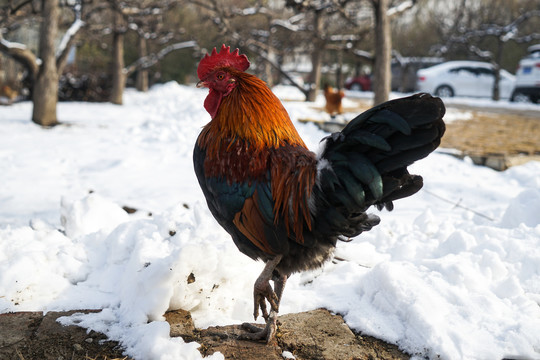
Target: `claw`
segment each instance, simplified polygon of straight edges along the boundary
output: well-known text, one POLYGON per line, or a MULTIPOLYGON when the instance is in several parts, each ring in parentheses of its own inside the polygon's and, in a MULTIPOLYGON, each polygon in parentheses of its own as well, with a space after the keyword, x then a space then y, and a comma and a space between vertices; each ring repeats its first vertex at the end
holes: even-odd
POLYGON ((257 319, 259 315, 259 308, 261 309, 263 318, 267 321, 268 315, 266 303, 266 299, 264 295, 259 293, 254 292, 254 320, 258 320, 257 319))
POLYGON ((243 323, 242 326, 248 332, 240 335, 239 338, 241 340, 245 340, 258 341, 263 340, 267 343, 270 343, 274 338, 277 331, 277 314, 272 310, 264 328, 260 328, 256 326, 249 323, 243 323))
POLYGON ((269 280, 263 279, 258 279, 255 284, 254 289, 254 319, 257 320, 259 313, 259 307, 265 320, 269 317, 267 309, 266 300, 270 304, 271 310, 278 312, 279 304, 279 299, 278 297, 270 285, 269 280))

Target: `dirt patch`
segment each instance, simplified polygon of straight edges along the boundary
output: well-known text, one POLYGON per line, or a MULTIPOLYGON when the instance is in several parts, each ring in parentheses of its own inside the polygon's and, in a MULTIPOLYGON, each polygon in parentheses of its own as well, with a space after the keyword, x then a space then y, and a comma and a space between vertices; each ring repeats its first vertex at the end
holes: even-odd
MULTIPOLYGON (((25 312, 0 314, 0 359, 5 360, 69 360, 112 360, 117 359, 128 360, 128 358, 122 355, 123 351, 116 342, 107 340, 105 335, 92 331, 88 332, 84 329, 76 326, 62 326, 55 320, 62 316, 69 316, 78 311, 69 311, 67 312, 49 312, 45 315, 41 312, 25 312)), ((87 313, 92 311, 81 311, 87 313)))
POLYGON ((514 165, 518 165, 531 160, 540 160, 540 111, 536 117, 517 113, 502 113, 479 111, 471 111, 471 119, 453 121, 447 125, 447 131, 442 140, 441 147, 459 150, 459 155, 471 157, 475 163, 489 166, 498 170, 503 170, 514 165))
MULTIPOLYGON (((189 312, 182 310, 167 312, 165 316, 170 325, 170 337, 181 337, 187 342, 195 341, 200 344, 199 351, 206 356, 220 351, 227 359, 246 360, 250 359, 281 360, 292 354, 297 360, 388 359, 402 360, 411 358, 396 346, 371 337, 359 335, 350 330, 341 317, 322 309, 302 313, 282 315, 278 319, 278 331, 275 342, 268 344, 260 342, 238 340, 238 336, 243 332, 240 325, 233 325, 200 329, 195 327, 189 312)), ((69 316, 77 311, 67 312, 50 312, 45 315, 40 312, 25 312, 0 314, 0 359, 5 360, 39 359, 44 360, 129 360, 117 342, 107 340, 104 335, 75 326, 63 326, 55 320, 62 316, 69 316)), ((78 311, 86 313, 91 311, 78 311)))

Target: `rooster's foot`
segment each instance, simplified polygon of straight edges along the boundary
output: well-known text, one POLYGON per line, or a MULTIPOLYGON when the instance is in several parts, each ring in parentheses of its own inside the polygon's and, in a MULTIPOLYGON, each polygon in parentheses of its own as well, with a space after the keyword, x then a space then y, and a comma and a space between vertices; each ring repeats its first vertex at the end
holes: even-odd
POLYGON ((268 344, 274 339, 277 329, 277 312, 271 311, 264 328, 259 327, 249 323, 243 323, 242 327, 249 332, 240 335, 238 339, 245 340, 257 341, 264 340, 268 344))

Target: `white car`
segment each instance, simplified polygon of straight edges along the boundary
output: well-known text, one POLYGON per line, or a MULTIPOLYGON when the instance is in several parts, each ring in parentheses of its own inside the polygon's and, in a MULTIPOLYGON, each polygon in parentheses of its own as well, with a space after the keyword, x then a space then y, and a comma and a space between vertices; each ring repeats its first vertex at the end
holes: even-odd
MULTIPOLYGON (((493 66, 489 63, 473 61, 450 61, 417 71, 417 82, 418 90, 422 92, 427 92, 442 97, 462 96, 479 97, 486 97, 490 98, 492 95, 494 80, 494 73, 493 66)), ((510 98, 515 85, 515 76, 501 68, 499 85, 500 93, 500 98, 510 98)))
POLYGON ((511 101, 522 102, 527 102, 531 101, 535 103, 540 103, 540 44, 529 46, 527 56, 520 60, 519 66, 516 75, 516 82, 514 90, 511 97, 511 101))

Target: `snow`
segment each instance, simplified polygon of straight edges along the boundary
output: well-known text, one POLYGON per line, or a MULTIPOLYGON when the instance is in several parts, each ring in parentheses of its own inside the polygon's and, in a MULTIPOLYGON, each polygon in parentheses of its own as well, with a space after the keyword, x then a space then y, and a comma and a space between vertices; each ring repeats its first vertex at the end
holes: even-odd
POLYGON ((405 11, 413 7, 414 5, 414 1, 410 0, 407 0, 398 5, 387 10, 387 16, 393 16, 400 13, 405 11))
MULTIPOLYGON (((169 337, 169 327, 162 315, 169 309, 189 309, 198 328, 251 321, 252 283, 264 265, 243 256, 209 213, 192 169, 192 147, 201 127, 210 120, 203 107, 206 91, 170 83, 154 87, 147 95, 127 90, 123 107, 111 104, 59 103, 58 116, 66 125, 45 130, 31 123, 31 103, 19 103, 0 110, 0 312, 102 309, 99 313, 75 315, 61 319, 62 324, 75 324, 104 333, 109 337, 122 343, 128 355, 138 359, 200 359, 196 344, 169 337), (124 205, 140 210, 130 215, 121 210, 124 205), (186 282, 190 275, 195 277, 195 282, 186 282)), ((411 166, 411 172, 424 176, 425 188, 411 198, 396 201, 394 212, 381 212, 382 224, 351 242, 338 244, 336 260, 315 271, 293 275, 286 286, 280 313, 298 312, 324 307, 343 315, 348 325, 358 331, 396 344, 418 359, 482 359, 519 358, 540 359, 540 162, 531 162, 500 173, 438 152, 411 166)), ((296 119, 310 117, 313 111, 306 102, 293 101, 284 103, 306 143, 315 151, 321 138, 328 135, 311 124, 298 123, 296 119)), ((277 92, 286 98, 290 89, 282 88, 277 92)), ((219 353, 208 358, 223 359, 219 353)), ((283 358, 291 358, 292 354, 284 352, 283 358)))
POLYGON ((86 24, 80 19, 78 17, 68 29, 62 38, 58 47, 56 54, 57 57, 65 51, 65 49, 69 42, 72 37, 76 35, 76 33, 86 24))
POLYGON ((8 49, 14 48, 22 50, 26 50, 27 49, 26 45, 20 43, 12 42, 11 42, 7 40, 2 37, 0 37, 0 43, 5 47, 8 49))

